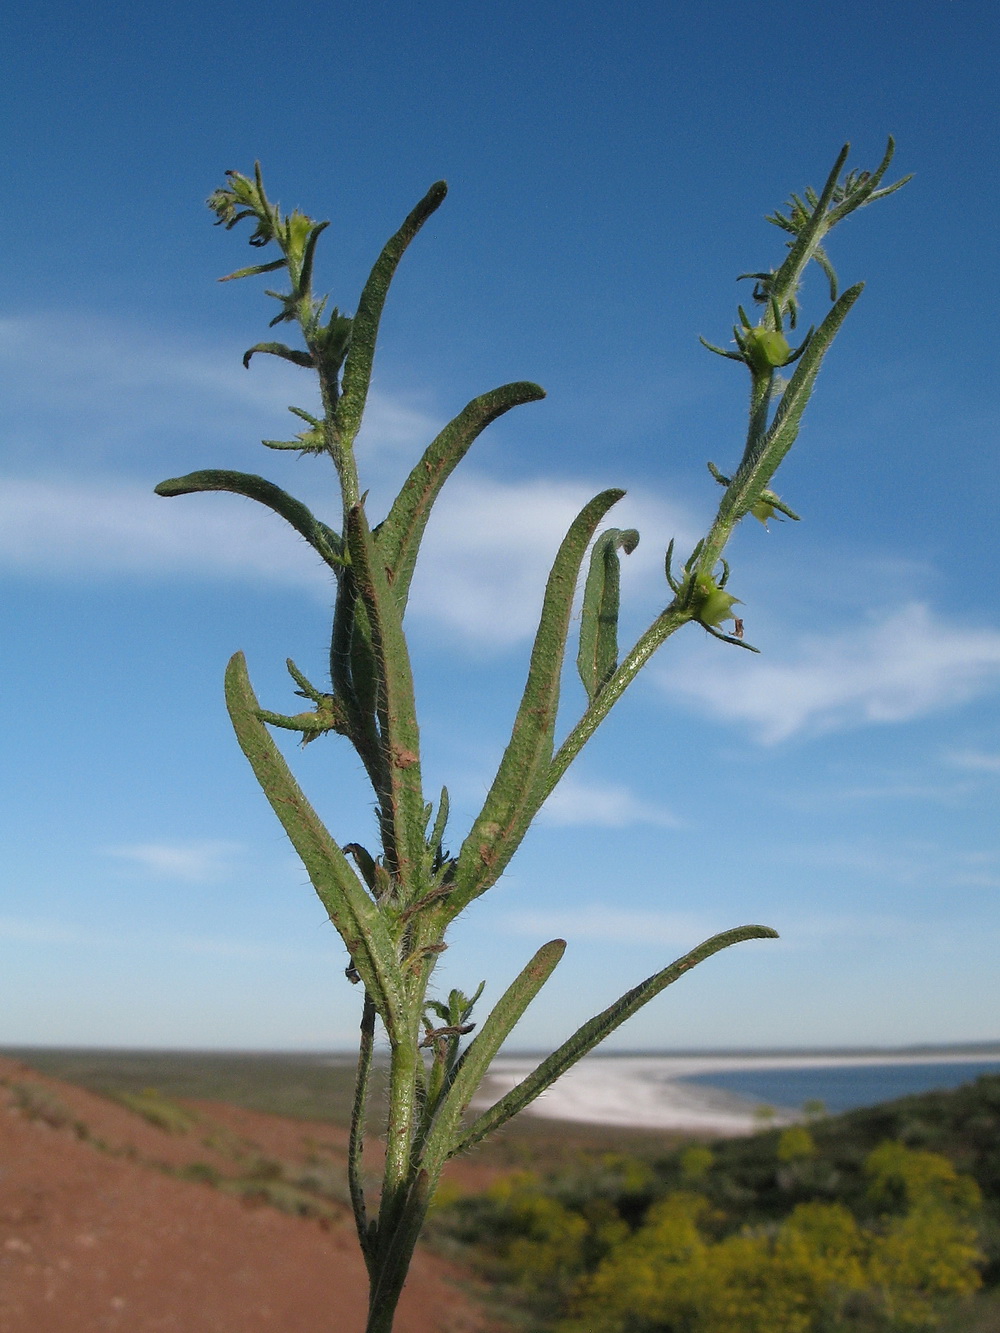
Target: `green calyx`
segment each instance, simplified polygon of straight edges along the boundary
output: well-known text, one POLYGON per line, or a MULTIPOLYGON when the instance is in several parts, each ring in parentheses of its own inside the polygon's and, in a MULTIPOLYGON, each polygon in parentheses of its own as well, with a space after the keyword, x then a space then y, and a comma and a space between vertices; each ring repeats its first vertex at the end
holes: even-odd
POLYGON ((750 513, 760 522, 766 527, 769 520, 776 517, 776 510, 774 504, 766 500, 762 499, 751 506, 750 513))
POLYGON ((739 599, 726 592, 711 578, 706 576, 698 579, 695 585, 691 605, 694 616, 702 625, 718 628, 726 620, 735 619, 732 609, 735 604, 741 604, 739 599))
POLYGON ((792 350, 787 340, 781 332, 760 327, 745 330, 743 337, 743 347, 747 361, 751 368, 758 373, 768 373, 772 370, 787 364, 792 355, 792 350))

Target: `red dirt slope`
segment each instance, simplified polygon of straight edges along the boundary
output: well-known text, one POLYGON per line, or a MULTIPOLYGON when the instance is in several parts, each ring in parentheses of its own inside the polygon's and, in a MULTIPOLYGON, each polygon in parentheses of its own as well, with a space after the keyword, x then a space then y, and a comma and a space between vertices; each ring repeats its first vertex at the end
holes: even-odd
MULTIPOLYGON (((343 1133, 328 1125, 311 1125, 205 1103, 183 1103, 192 1120, 170 1132, 117 1104, 0 1058, 0 1333, 337 1333, 359 1333, 364 1328, 366 1279, 349 1215, 339 1204, 317 1202, 318 1217, 293 1216, 260 1202, 271 1184, 302 1179, 303 1163, 332 1172, 343 1149, 343 1133), (203 1175, 222 1182, 222 1189, 176 1176, 194 1162, 203 1175), (262 1182, 259 1194, 246 1181, 258 1176, 262 1182)), ((427 1252, 416 1257, 397 1320, 397 1333, 486 1333, 486 1320, 455 1286, 456 1272, 427 1252)))

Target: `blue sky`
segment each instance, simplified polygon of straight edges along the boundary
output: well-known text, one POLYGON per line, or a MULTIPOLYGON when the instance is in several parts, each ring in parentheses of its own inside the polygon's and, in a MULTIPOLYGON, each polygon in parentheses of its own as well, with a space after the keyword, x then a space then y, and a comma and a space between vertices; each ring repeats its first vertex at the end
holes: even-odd
MULTIPOLYGON (((696 337, 727 341, 742 272, 779 263, 783 239, 763 216, 826 172, 846 139, 856 166, 874 166, 891 131, 906 190, 848 220, 829 246, 842 281, 869 280, 825 367, 801 435, 776 487, 804 521, 739 532, 729 554, 754 657, 688 629, 669 642, 565 780, 505 878, 456 928, 440 980, 495 995, 546 937, 566 936, 569 954, 514 1036, 522 1047, 552 1043, 632 984, 716 929, 761 920, 782 934, 720 955, 655 1001, 615 1037, 618 1048, 943 1042, 1000 1038, 994 966, 1000 941, 1000 608, 993 566, 997 482, 996 7, 985 3, 671 4, 301 4, 285 15, 259 2, 85 7, 41 1, 7 19, 2 89, 8 234, 0 295, 0 530, 3 868, 0 872, 0 1042, 318 1049, 352 1044, 360 997, 343 980, 344 953, 238 752, 221 701, 222 668, 238 647, 271 708, 291 706, 284 657, 321 676, 330 592, 311 555, 272 518, 229 496, 157 500, 154 483, 201 466, 261 471, 334 516, 334 481, 321 463, 262 451, 259 438, 287 434, 287 403, 309 404, 303 371, 239 359, 271 318, 261 281, 219 287, 214 279, 249 261, 244 234, 214 230, 203 200, 225 171, 261 159, 272 196, 333 223, 321 241, 316 284, 349 311, 380 245, 434 179, 447 178, 451 194, 408 253, 391 295, 359 461, 376 516, 432 433, 476 394, 512 379, 536 379, 550 395, 493 425, 449 486, 432 523, 409 614, 429 783, 450 786, 456 847, 489 783, 516 706, 547 566, 575 509, 606 485, 629 488, 614 522, 643 533, 624 573, 624 625, 635 634, 663 606, 662 549, 696 539, 719 496, 704 463, 735 464, 744 428, 745 371, 704 352, 696 337)), ((291 753, 300 779, 340 841, 371 841, 374 820, 358 766, 333 738, 291 753)), ((806 317, 825 310, 818 272, 805 288, 806 317)))

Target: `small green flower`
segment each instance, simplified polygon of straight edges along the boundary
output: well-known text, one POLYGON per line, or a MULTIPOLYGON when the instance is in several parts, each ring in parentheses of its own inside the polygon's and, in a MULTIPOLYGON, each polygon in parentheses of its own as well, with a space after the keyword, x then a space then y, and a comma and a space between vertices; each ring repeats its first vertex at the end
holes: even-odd
POLYGON ((776 510, 774 504, 762 498, 751 506, 750 513, 756 518, 766 527, 769 520, 776 517, 776 510))
POLYGON ((753 370, 764 373, 786 364, 791 356, 791 347, 782 333, 758 327, 747 330, 744 335, 744 347, 747 360, 753 370))
POLYGON ((726 620, 735 619, 731 608, 736 604, 741 604, 740 600, 721 589, 713 579, 705 577, 698 580, 692 605, 697 620, 705 625, 717 628, 726 620))

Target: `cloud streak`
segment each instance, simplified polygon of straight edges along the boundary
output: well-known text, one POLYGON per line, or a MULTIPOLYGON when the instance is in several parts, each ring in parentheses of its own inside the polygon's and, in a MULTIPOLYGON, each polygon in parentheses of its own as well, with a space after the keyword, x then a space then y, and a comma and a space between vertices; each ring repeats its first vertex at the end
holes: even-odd
POLYGON ((576 826, 610 828, 622 828, 643 824, 667 828, 680 828, 680 821, 665 808, 637 797, 623 784, 586 782, 569 775, 563 779, 545 803, 539 817, 541 822, 554 826, 569 827, 576 826))
POLYGON ((106 848, 106 854, 134 865, 158 877, 197 883, 215 882, 228 874, 235 856, 241 849, 238 843, 213 840, 185 842, 155 842, 118 845, 106 848))
MULTIPOLYGON (((79 457, 82 449, 94 443, 104 452, 124 444, 132 457, 138 444, 177 432, 193 432, 214 445, 222 438, 243 443, 274 433, 261 413, 274 414, 278 430, 294 435, 302 424, 286 413, 289 402, 312 409, 319 405, 315 378, 272 357, 257 357, 248 370, 242 364, 243 346, 154 333, 143 327, 100 319, 81 312, 54 311, 35 317, 0 317, 0 365, 4 373, 8 438, 45 448, 45 455, 63 460, 79 457)), ((358 447, 388 453, 428 443, 443 423, 421 407, 372 389, 358 447)))
MULTIPOLYGON (((302 426, 285 412, 289 402, 313 408, 311 378, 266 356, 244 371, 236 347, 196 344, 76 313, 52 312, 44 316, 0 319, 0 365, 9 388, 6 477, 0 477, 0 566, 49 578, 177 576, 273 583, 327 593, 329 579, 317 560, 278 518, 249 501, 219 494, 166 501, 151 494, 153 481, 194 465, 255 466, 246 446, 262 436, 289 436, 302 426), (209 453, 191 457, 190 440, 205 440, 209 453), (133 480, 138 459, 149 479, 133 480), (156 464, 169 447, 172 464, 156 464)), ((582 480, 535 479, 513 483, 491 479, 463 467, 442 494, 429 526, 411 600, 412 614, 454 635, 460 647, 501 649, 533 635, 551 561, 571 520, 601 486, 582 480)), ((425 407, 375 390, 371 392, 359 446, 375 496, 383 496, 390 473, 415 460, 444 423, 425 407)), ((662 580, 662 553, 671 536, 687 547, 697 536, 689 515, 648 493, 639 493, 615 508, 612 523, 641 528, 644 543, 625 563, 627 586, 662 580)), ((269 471, 281 482, 291 463, 283 454, 269 471)), ((318 515, 338 524, 326 507, 318 515)))
MULTIPOLYGON (((414 612, 480 647, 506 647, 531 637, 536 627, 548 572, 564 534, 580 510, 601 488, 581 480, 558 481, 542 478, 513 483, 467 472, 456 476, 442 493, 429 524, 413 586, 411 605, 414 612)), ((639 528, 642 539, 636 552, 622 561, 625 588, 663 583, 663 552, 672 536, 683 550, 697 540, 692 517, 678 506, 670 505, 648 492, 631 493, 613 509, 607 522, 616 526, 639 528)))
POLYGON ((1000 632, 990 628, 969 628, 945 622, 923 603, 913 602, 862 625, 827 634, 804 636, 784 661, 750 660, 747 654, 688 655, 685 661, 657 671, 662 687, 720 720, 748 724, 760 742, 771 745, 802 733, 817 734, 861 725, 899 723, 960 704, 996 687, 1000 679, 1000 632))
POLYGON ((707 918, 692 913, 648 911, 592 904, 563 910, 511 912, 503 918, 503 924, 509 933, 519 936, 556 936, 570 940, 602 941, 611 944, 656 945, 685 950, 693 947, 724 926, 713 926, 707 918))
POLYGON ((324 592, 329 583, 318 557, 281 520, 249 500, 219 495, 164 499, 153 494, 151 487, 110 477, 81 480, 68 477, 38 478, 8 476, 0 481, 0 563, 12 571, 60 579, 187 576, 262 581, 324 592))
POLYGON ((947 757, 947 761, 954 766, 975 772, 995 774, 1000 774, 1000 754, 987 753, 978 751, 965 750, 951 753, 947 757))
MULTIPOLYGON (((732 921, 715 919, 703 914, 636 909, 592 903, 583 907, 560 910, 511 912, 501 919, 504 928, 509 934, 534 938, 545 936, 636 947, 657 946, 683 952, 732 925, 732 921)), ((789 950, 827 949, 832 945, 907 939, 940 932, 941 922, 919 921, 888 913, 835 913, 792 916, 783 913, 773 924, 780 926, 780 937, 768 946, 789 950)))
MULTIPOLYGON (((68 923, 42 917, 35 918, 0 916, 0 943, 57 948, 66 947, 86 954, 95 949, 127 950, 133 954, 149 955, 170 954, 224 958, 236 960, 307 963, 314 961, 328 961, 331 952, 248 940, 169 933, 150 935, 131 932, 98 931, 79 923, 68 923)), ((338 941, 331 946, 334 952, 341 946, 338 941)))

